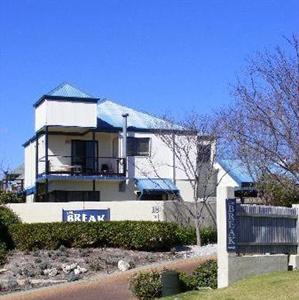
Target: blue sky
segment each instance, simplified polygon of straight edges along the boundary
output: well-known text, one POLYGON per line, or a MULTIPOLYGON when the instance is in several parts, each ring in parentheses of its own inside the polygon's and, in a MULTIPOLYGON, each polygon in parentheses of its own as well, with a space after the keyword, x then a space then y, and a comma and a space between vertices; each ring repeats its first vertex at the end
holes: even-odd
POLYGON ((244 66, 246 57, 257 50, 283 43, 283 36, 290 36, 293 32, 298 34, 299 22, 299 0, 210 1, 164 0, 101 0, 97 1, 57 0, 48 1, 28 0, 0 0, 0 161, 4 160, 11 168, 23 161, 22 143, 33 134, 34 122, 32 104, 43 94, 52 89, 62 82, 67 81, 96 96, 109 98, 126 105, 156 114, 168 112, 179 116, 192 109, 202 113, 208 113, 220 106, 230 102, 229 85, 244 66))

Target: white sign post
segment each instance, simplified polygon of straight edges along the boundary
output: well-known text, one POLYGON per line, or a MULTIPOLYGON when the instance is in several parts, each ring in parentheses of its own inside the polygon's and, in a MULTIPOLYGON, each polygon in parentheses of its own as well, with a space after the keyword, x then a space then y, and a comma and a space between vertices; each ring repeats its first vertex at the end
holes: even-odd
POLYGON ((228 264, 230 255, 235 255, 235 253, 227 251, 227 226, 228 222, 227 217, 227 209, 226 200, 230 198, 234 198, 234 187, 220 187, 220 185, 217 189, 217 204, 216 202, 217 210, 217 254, 218 274, 217 278, 218 284, 218 288, 223 288, 228 286, 229 282, 229 268, 228 264))

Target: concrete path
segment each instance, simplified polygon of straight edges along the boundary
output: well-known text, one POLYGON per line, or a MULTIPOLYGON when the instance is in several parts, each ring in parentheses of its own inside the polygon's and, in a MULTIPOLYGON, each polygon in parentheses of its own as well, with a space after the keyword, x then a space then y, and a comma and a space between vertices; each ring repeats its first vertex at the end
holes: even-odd
POLYGON ((98 275, 88 279, 70 283, 65 283, 48 287, 22 292, 18 292, 0 297, 3 300, 81 300, 131 300, 135 299, 128 289, 129 281, 133 274, 137 272, 151 269, 160 270, 165 268, 178 270, 187 272, 188 273, 192 272, 200 263, 211 257, 196 257, 198 258, 183 259, 157 264, 153 264, 136 268, 125 272, 120 273, 120 272, 109 275, 98 275))

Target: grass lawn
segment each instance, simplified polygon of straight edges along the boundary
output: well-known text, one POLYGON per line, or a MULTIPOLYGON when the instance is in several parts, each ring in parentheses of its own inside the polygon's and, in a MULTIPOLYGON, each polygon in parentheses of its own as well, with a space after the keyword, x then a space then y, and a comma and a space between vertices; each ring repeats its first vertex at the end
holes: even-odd
POLYGON ((281 272, 271 273, 244 279, 233 284, 228 288, 216 290, 194 291, 170 297, 162 298, 166 300, 205 300, 209 299, 232 300, 238 299, 258 300, 289 299, 299 299, 299 271, 293 271, 291 272, 281 272))

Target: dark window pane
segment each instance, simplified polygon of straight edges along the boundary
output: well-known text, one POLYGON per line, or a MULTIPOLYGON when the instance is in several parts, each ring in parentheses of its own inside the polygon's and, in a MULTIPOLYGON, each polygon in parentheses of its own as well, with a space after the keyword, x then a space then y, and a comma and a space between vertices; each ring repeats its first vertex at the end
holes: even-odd
POLYGON ((77 165, 81 166, 83 172, 86 173, 93 173, 96 169, 97 154, 96 153, 97 145, 97 141, 72 140, 72 165, 77 165))
POLYGON ((199 162, 209 162, 211 158, 211 145, 199 145, 198 148, 198 158, 199 162))
POLYGON ((150 148, 149 146, 150 140, 149 138, 142 138, 128 137, 127 140, 127 152, 128 156, 149 156, 150 148))

